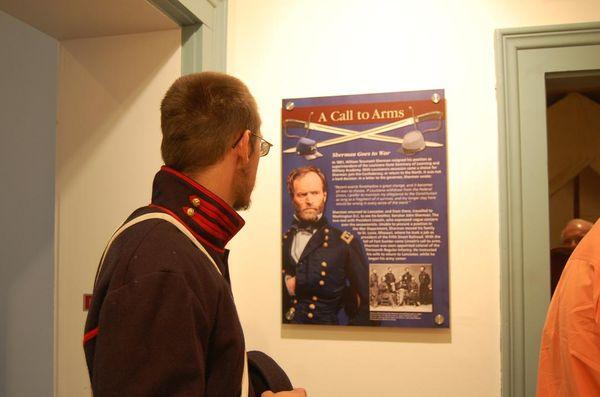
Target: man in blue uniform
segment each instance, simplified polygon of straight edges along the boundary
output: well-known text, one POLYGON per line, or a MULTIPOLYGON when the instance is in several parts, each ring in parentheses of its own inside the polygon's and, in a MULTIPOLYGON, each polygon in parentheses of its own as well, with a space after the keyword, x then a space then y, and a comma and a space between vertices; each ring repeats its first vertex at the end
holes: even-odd
POLYGON ((365 325, 369 323, 368 314, 368 264, 362 246, 356 237, 347 231, 342 231, 329 224, 323 213, 327 195, 327 181, 321 170, 315 167, 309 166, 295 169, 288 176, 287 187, 295 208, 293 226, 283 235, 284 321, 294 323, 365 325), (343 308, 346 316, 339 316, 343 308))
MULTIPOLYGON (((84 334, 84 349, 94 397, 128 396, 133 397, 170 396, 225 397, 254 396, 257 388, 245 381, 245 342, 230 286, 227 243, 245 224, 237 211, 248 207, 256 176, 259 158, 267 154, 271 145, 262 138, 256 102, 246 86, 238 79, 221 73, 205 72, 181 77, 169 89, 161 103, 161 124, 163 136, 161 151, 165 164, 155 176, 150 205, 135 210, 126 222, 129 227, 112 240, 100 264, 84 334)), ((278 393, 266 392, 262 396, 306 397, 305 390, 278 393)), ((257 385, 263 386, 265 380, 259 379, 257 385)))

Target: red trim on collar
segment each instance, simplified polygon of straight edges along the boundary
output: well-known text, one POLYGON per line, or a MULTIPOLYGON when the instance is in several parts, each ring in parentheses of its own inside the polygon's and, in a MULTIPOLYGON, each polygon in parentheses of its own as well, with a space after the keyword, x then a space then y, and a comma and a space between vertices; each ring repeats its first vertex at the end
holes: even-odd
POLYGON ((175 213, 168 209, 164 207, 154 204, 150 204, 149 207, 157 208, 167 213, 172 216, 180 222, 184 227, 191 232, 193 236, 197 238, 202 244, 208 246, 216 251, 220 253, 224 253, 225 252, 224 248, 219 247, 211 243, 198 234, 192 229, 179 217, 175 213))
POLYGON ((242 219, 239 227, 235 226, 227 216, 223 214, 220 210, 207 201, 202 199, 196 195, 191 195, 189 198, 193 206, 193 199, 199 199, 200 203, 199 208, 210 216, 217 218, 222 222, 221 225, 229 230, 233 234, 237 233, 244 225, 245 221, 242 219))
MULTIPOLYGON (((231 236, 227 233, 220 229, 216 225, 200 215, 196 211, 191 219, 216 238, 226 243, 231 236)), ((190 207, 183 207, 183 211, 185 214, 190 207)))
POLYGON ((98 335, 99 331, 99 327, 97 327, 84 334, 83 340, 83 344, 84 344, 93 339, 98 335))
POLYGON ((165 165, 161 167, 161 170, 168 172, 174 175, 183 180, 192 186, 213 199, 223 206, 223 208, 229 212, 233 216, 241 221, 243 226, 244 221, 236 211, 228 204, 222 199, 218 196, 195 181, 182 173, 171 168, 165 165))

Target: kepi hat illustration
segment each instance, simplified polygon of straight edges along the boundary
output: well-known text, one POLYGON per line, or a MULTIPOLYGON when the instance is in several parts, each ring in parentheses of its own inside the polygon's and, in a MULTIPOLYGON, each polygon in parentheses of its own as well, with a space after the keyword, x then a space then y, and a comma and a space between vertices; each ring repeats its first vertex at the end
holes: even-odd
POLYGON ((296 153, 301 156, 302 156, 307 160, 313 160, 323 156, 317 149, 317 144, 315 140, 305 137, 301 137, 298 141, 296 148, 296 153))

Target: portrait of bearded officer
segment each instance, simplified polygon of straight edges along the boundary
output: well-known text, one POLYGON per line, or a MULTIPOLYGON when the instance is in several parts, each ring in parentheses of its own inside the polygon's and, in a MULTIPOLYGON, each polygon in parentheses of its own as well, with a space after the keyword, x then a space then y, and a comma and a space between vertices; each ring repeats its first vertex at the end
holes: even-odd
POLYGON ((295 212, 292 224, 283 237, 283 321, 298 324, 339 324, 362 325, 369 324, 368 293, 368 263, 361 243, 357 237, 348 231, 340 230, 329 223, 324 214, 324 210, 327 199, 327 181, 322 171, 315 167, 307 166, 294 169, 287 177, 287 187, 295 212))

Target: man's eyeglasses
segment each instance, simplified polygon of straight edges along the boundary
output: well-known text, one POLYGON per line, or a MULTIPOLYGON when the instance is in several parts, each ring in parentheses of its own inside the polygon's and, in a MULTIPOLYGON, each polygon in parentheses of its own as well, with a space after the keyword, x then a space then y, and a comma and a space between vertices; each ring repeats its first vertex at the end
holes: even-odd
MULTIPOLYGON (((273 145, 267 141, 262 137, 258 135, 253 132, 250 132, 251 135, 255 137, 260 139, 260 146, 259 151, 260 157, 264 157, 265 156, 269 153, 270 149, 273 145)), ((234 143, 231 148, 234 148, 240 142, 244 134, 242 134, 234 143)))

